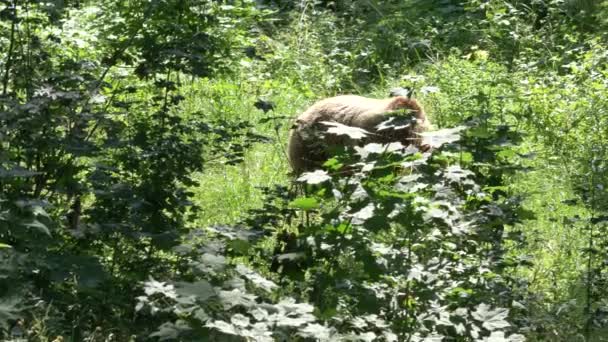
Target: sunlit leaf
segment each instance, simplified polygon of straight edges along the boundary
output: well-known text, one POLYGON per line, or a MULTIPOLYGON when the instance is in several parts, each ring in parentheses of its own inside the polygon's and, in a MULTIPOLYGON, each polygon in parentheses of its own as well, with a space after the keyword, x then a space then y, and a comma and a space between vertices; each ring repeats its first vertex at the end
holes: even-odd
POLYGON ((302 182, 309 184, 319 184, 331 179, 331 178, 326 171, 322 170, 316 170, 313 172, 306 172, 301 175, 297 180, 297 181, 302 182))
POLYGON ((315 198, 305 197, 300 197, 290 202, 290 207, 307 211, 313 210, 319 208, 319 204, 317 200, 315 198))
POLYGON ((467 128, 463 126, 459 126, 454 128, 444 129, 436 131, 418 133, 423 139, 423 145, 427 145, 433 148, 438 148, 445 144, 452 143, 460 140, 460 132, 467 128))
POLYGON ((421 93, 425 95, 432 93, 438 93, 440 90, 440 88, 435 86, 423 86, 420 90, 421 93))
POLYGON ((464 169, 463 169, 458 165, 451 165, 444 170, 444 176, 450 181, 459 183, 463 180, 469 177, 474 176, 474 172, 464 169))
POLYGON ((246 328, 250 325, 250 319, 247 317, 241 314, 235 314, 230 318, 232 325, 233 325, 241 329, 246 328))
POLYGON ((309 338, 322 341, 326 341, 330 339, 331 334, 332 330, 325 326, 319 324, 313 323, 314 324, 309 324, 303 328, 298 330, 298 335, 305 338, 309 338))
POLYGON ((321 123, 326 125, 329 127, 327 133, 338 135, 345 135, 352 139, 357 140, 361 139, 365 137, 371 133, 361 128, 357 127, 348 126, 337 122, 327 121, 321 121, 321 123))
POLYGON ((216 320, 216 321, 207 322, 206 327, 210 328, 215 329, 225 334, 232 335, 238 335, 239 333, 234 325, 231 324, 220 320, 216 320))
POLYGON ((263 277, 256 272, 241 264, 237 264, 236 271, 257 286, 267 291, 271 291, 279 287, 275 283, 263 277))
POLYGON ((173 285, 165 282, 161 282, 157 281, 151 277, 143 283, 144 287, 144 291, 146 295, 151 296, 155 294, 161 294, 169 298, 176 298, 177 294, 173 285))
POLYGON ((366 221, 372 217, 373 217, 375 208, 373 204, 371 203, 366 206, 360 210, 352 214, 352 223, 355 224, 362 224, 366 221))
POLYGON ((508 316, 509 310, 505 308, 497 308, 493 309, 488 305, 484 303, 480 303, 476 308, 472 315, 477 321, 481 322, 483 327, 491 331, 504 328, 511 326, 506 320, 508 316))

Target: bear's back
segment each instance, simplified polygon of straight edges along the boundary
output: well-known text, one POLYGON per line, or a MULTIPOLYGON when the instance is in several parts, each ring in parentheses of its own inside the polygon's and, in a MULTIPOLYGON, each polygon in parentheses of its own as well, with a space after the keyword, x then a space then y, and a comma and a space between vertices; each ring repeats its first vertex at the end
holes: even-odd
POLYGON ((298 121, 309 123, 324 121, 335 121, 346 125, 350 125, 358 121, 363 117, 385 113, 392 99, 376 99, 353 95, 342 95, 325 99, 317 102, 313 105, 301 115, 299 116, 298 121))

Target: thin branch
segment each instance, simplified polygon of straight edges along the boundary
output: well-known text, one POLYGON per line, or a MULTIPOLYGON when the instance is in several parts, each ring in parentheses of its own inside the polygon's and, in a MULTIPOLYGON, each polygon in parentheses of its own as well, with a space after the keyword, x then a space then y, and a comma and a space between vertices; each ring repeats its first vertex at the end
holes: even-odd
POLYGON ((12 66, 12 60, 15 40, 15 36, 17 17, 16 19, 17 13, 16 0, 13 0, 12 6, 13 10, 13 18, 11 26, 10 39, 6 65, 4 77, 3 82, 3 90, 1 94, 6 95, 7 90, 10 76, 10 70, 12 66))

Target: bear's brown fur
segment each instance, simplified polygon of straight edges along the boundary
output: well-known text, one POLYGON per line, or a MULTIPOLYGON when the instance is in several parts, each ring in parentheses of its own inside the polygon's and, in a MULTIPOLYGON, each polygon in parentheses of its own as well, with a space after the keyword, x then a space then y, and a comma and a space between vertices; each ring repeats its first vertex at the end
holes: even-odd
POLYGON ((428 128, 429 123, 423 110, 416 100, 401 96, 384 99, 375 99, 352 95, 343 95, 322 100, 314 104, 297 118, 289 138, 288 154, 292 168, 296 174, 317 168, 330 157, 327 152, 328 146, 348 143, 348 139, 344 137, 321 133, 327 129, 320 122, 327 121, 337 122, 344 125, 362 128, 371 133, 363 142, 368 143, 374 142, 379 143, 400 142, 405 146, 413 144, 421 148, 422 140, 416 133, 424 131, 428 128), (388 119, 387 114, 403 109, 411 111, 416 121, 404 129, 386 130, 379 131, 377 127, 380 123, 388 119))

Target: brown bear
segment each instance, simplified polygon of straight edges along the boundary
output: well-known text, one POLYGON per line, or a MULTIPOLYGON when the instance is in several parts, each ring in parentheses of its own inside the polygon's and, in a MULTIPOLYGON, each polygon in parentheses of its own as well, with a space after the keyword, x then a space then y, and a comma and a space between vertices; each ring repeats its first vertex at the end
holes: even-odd
POLYGON ((425 150, 421 138, 417 133, 427 130, 429 123, 423 110, 416 100, 402 96, 398 96, 386 99, 375 99, 352 95, 343 95, 322 100, 314 104, 303 113, 298 116, 290 133, 288 149, 288 155, 293 170, 297 174, 317 168, 329 158, 328 150, 330 146, 349 144, 349 139, 343 136, 338 136, 330 134, 323 134, 328 128, 320 122, 332 121, 349 126, 361 128, 371 133, 361 142, 366 143, 379 143, 400 142, 405 146, 412 144, 425 150), (412 120, 401 128, 381 129, 377 126, 388 119, 389 115, 399 110, 409 110, 413 115, 412 120))

